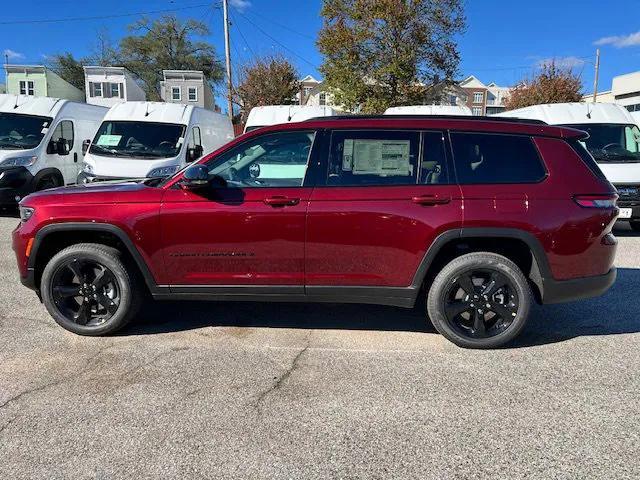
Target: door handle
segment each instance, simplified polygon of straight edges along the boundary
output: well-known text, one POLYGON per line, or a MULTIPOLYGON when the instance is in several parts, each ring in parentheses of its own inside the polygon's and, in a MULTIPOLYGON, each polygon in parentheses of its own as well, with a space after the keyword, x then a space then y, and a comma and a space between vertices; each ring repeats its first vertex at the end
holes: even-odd
POLYGON ((421 196, 416 196, 412 197, 412 202, 420 205, 429 206, 442 205, 447 204, 451 202, 451 197, 445 196, 446 197, 441 197, 433 195, 425 195, 421 196))
POLYGON ((78 156, 77 152, 74 152, 74 162, 77 163, 78 161, 78 156))
POLYGON ((293 206, 299 204, 300 200, 299 198, 291 198, 283 196, 274 196, 272 197, 268 197, 264 199, 264 203, 273 207, 293 206))

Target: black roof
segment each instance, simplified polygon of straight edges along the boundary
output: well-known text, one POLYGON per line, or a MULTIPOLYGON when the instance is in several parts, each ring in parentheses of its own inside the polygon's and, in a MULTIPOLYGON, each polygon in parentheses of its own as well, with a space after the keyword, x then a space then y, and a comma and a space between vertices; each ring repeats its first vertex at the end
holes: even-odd
POLYGON ((427 120, 455 120, 474 121, 497 122, 523 124, 548 125, 547 123, 541 120, 537 120, 509 117, 483 116, 446 115, 412 115, 408 114, 406 115, 345 115, 318 117, 311 118, 304 121, 345 120, 383 120, 402 119, 406 120, 410 119, 427 120))

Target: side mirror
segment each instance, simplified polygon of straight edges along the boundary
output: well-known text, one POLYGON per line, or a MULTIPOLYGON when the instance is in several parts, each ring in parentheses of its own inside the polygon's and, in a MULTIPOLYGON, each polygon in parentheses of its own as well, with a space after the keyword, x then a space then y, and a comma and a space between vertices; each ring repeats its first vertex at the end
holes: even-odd
POLYGON ((82 142, 82 152, 83 156, 86 155, 91 143, 91 139, 87 139, 82 142))
POLYGON ((208 187, 210 182, 208 168, 203 165, 198 164, 189 167, 184 171, 182 180, 180 182, 181 189, 196 190, 208 187))
POLYGON ((70 152, 69 146, 66 140, 61 138, 57 140, 51 140, 49 144, 47 149, 47 153, 53 154, 57 154, 61 156, 67 156, 70 152))
POLYGON ((187 149, 187 156, 186 161, 189 163, 194 161, 198 159, 202 156, 203 152, 203 147, 200 145, 195 145, 195 146, 187 149))

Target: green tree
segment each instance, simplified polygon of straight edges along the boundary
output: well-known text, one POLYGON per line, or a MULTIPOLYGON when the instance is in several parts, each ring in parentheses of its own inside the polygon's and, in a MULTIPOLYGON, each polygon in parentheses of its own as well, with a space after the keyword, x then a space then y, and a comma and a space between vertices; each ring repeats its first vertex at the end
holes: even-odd
POLYGON ((580 76, 575 74, 570 68, 560 68, 553 60, 552 62, 542 65, 540 73, 532 78, 521 80, 518 85, 511 90, 509 97, 505 103, 506 108, 509 110, 535 105, 553 103, 579 102, 582 100, 582 82, 580 76))
POLYGON ((82 60, 76 59, 71 53, 66 52, 51 55, 47 57, 47 66, 53 71, 65 80, 77 88, 83 91, 85 90, 85 83, 83 66, 86 63, 82 60))
POLYGON ((325 59, 320 69, 328 86, 336 96, 336 102, 349 110, 361 109, 364 113, 380 113, 391 106, 427 103, 436 99, 444 89, 429 86, 452 83, 458 68, 460 57, 455 37, 464 31, 465 19, 461 0, 324 0, 322 9, 323 25, 319 35, 318 46, 325 59))
POLYGON ((240 72, 240 83, 237 88, 237 102, 241 107, 245 118, 251 109, 257 106, 290 104, 294 102, 295 95, 299 92, 299 76, 294 66, 287 60, 280 56, 270 56, 258 59, 242 68, 240 72))
POLYGON ((149 100, 160 100, 160 94, 159 85, 163 78, 161 70, 182 69, 203 71, 206 77, 213 86, 224 79, 223 67, 211 44, 195 39, 209 34, 209 30, 205 23, 195 20, 182 21, 175 16, 169 15, 156 20, 144 18, 128 27, 135 34, 123 38, 120 43, 119 55, 122 65, 135 74, 140 78, 149 100))

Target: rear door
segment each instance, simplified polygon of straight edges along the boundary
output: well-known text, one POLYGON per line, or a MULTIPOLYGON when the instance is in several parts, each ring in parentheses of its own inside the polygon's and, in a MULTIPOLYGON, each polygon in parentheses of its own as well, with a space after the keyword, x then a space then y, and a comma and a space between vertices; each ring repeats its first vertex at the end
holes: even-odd
POLYGON ((462 222, 462 203, 460 189, 452 181, 445 137, 442 131, 371 130, 335 130, 328 135, 329 141, 324 153, 323 184, 316 187, 311 196, 308 210, 305 276, 308 293, 330 293, 334 287, 406 287, 412 284, 416 271, 427 249, 438 235, 446 230, 460 227, 462 222))

